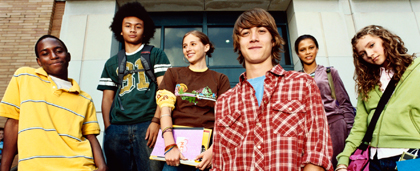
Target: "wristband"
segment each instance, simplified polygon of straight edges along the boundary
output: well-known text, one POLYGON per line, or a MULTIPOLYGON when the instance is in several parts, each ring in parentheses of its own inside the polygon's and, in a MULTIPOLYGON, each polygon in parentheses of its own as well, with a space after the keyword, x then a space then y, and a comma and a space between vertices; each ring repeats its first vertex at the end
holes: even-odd
POLYGON ((156 117, 153 117, 151 121, 151 122, 158 123, 156 124, 160 125, 160 119, 156 117))
POLYGON ((172 132, 173 127, 167 127, 163 129, 162 132, 162 137, 163 139, 163 134, 166 132, 171 131, 172 132))
POLYGON ((334 170, 337 171, 343 169, 347 169, 347 166, 343 165, 342 165, 338 167, 334 170))
POLYGON ((162 131, 162 137, 163 139, 163 134, 167 132, 172 132, 172 128, 168 128, 170 129, 166 129, 163 133, 162 131))
POLYGON ((166 132, 166 130, 171 129, 174 127, 167 127, 163 129, 162 131, 163 132, 161 133, 166 132))
POLYGON ((176 146, 178 145, 174 143, 174 144, 167 145, 165 148, 165 152, 166 151, 171 147, 176 146))
POLYGON ((170 117, 172 115, 168 114, 165 114, 161 115, 161 118, 165 116, 169 116, 170 117))
POLYGON ((165 155, 175 147, 178 147, 176 146, 172 146, 171 148, 166 151, 165 151, 164 155, 165 155))

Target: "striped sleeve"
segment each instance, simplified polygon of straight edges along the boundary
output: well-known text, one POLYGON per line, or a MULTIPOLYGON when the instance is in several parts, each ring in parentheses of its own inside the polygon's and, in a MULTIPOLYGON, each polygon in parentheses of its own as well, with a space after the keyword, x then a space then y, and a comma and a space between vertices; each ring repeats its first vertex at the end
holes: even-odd
POLYGON ((111 78, 115 77, 117 80, 118 78, 116 71, 116 68, 109 64, 111 59, 109 59, 106 63, 103 69, 103 71, 97 87, 98 90, 112 90, 116 91, 117 89, 117 83, 111 78))
POLYGON ((97 120, 96 111, 95 107, 92 101, 87 102, 89 103, 88 108, 87 107, 85 118, 82 127, 82 134, 84 135, 88 135, 93 134, 98 135, 100 132, 99 124, 97 120))
POLYGON ((10 82, 5 92, 0 104, 0 116, 1 116, 14 119, 19 120, 20 110, 20 98, 19 83, 18 79, 22 69, 18 69, 15 73, 10 82))
POLYGON ((151 56, 151 58, 154 58, 150 60, 154 60, 154 74, 157 76, 155 77, 163 76, 168 69, 169 67, 170 69, 171 65, 167 57, 167 56, 164 51, 158 48, 153 48, 152 51, 155 51, 150 54, 154 56, 151 56))

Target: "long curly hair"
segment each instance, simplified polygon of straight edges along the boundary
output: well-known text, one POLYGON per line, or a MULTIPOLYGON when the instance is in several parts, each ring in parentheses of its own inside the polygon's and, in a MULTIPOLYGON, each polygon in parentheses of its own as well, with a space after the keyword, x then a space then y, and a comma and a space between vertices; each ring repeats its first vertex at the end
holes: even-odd
POLYGON ((120 42, 124 44, 124 39, 122 35, 121 34, 122 30, 122 26, 124 18, 133 16, 138 18, 142 20, 144 24, 144 29, 143 36, 141 40, 142 44, 149 44, 150 39, 153 38, 155 31, 155 25, 153 21, 145 9, 140 3, 136 2, 131 2, 125 4, 119 8, 117 12, 114 16, 112 23, 110 26, 111 30, 114 34, 114 37, 120 42))
POLYGON ((238 53, 238 57, 237 59, 243 66, 245 69, 245 59, 240 49, 239 38, 240 40, 240 31, 243 29, 248 29, 254 27, 265 27, 270 33, 273 38, 272 42, 274 43, 271 54, 273 66, 274 65, 278 64, 280 60, 280 52, 284 52, 283 46, 285 42, 279 34, 277 28, 274 18, 268 12, 263 9, 259 8, 255 8, 241 14, 236 21, 234 27, 233 31, 234 51, 238 53))
POLYGON ((369 25, 360 30, 351 40, 353 52, 353 59, 355 67, 355 72, 354 79, 356 83, 356 89, 360 97, 365 101, 369 98, 368 94, 376 85, 380 85, 380 66, 368 63, 358 54, 356 46, 358 40, 366 35, 370 35, 372 36, 381 38, 383 42, 384 54, 386 58, 387 64, 385 67, 385 69, 394 71, 394 79, 399 80, 402 76, 407 67, 413 62, 413 56, 408 54, 407 53, 407 49, 404 45, 404 43, 400 37, 386 29, 381 26, 375 25, 369 25))

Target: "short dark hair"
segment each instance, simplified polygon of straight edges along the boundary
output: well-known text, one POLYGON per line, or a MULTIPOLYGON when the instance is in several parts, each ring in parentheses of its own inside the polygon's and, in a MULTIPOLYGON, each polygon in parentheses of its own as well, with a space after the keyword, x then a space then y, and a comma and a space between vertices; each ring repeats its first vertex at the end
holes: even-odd
POLYGON ((297 55, 298 53, 298 47, 300 42, 306 39, 311 39, 315 44, 317 49, 319 49, 319 46, 317 41, 316 38, 311 35, 307 34, 303 35, 302 35, 297 38, 294 45, 295 45, 295 51, 297 55))
POLYGON ((35 44, 35 49, 34 47, 35 53, 37 58, 39 58, 39 56, 37 50, 37 49, 39 42, 43 40, 44 39, 49 38, 53 38, 59 41, 62 45, 66 53, 67 52, 68 54, 68 50, 66 46, 63 41, 56 37, 52 35, 44 35, 40 37, 35 44))
POLYGON ((206 54, 208 57, 212 57, 211 53, 213 53, 215 49, 214 45, 211 43, 208 37, 208 36, 201 32, 196 30, 194 30, 189 32, 184 35, 183 40, 184 42, 185 37, 191 34, 192 35, 193 35, 199 38, 199 39, 203 45, 205 45, 209 44, 209 49, 206 53, 206 54))
POLYGON ((110 26, 111 30, 114 34, 114 36, 119 42, 124 43, 124 39, 122 35, 121 36, 122 28, 122 23, 124 19, 124 18, 133 16, 138 18, 142 20, 144 24, 144 30, 141 41, 145 44, 148 44, 151 38, 153 38, 155 31, 155 26, 153 21, 145 9, 140 3, 136 2, 130 2, 132 3, 127 3, 120 7, 116 14, 115 14, 111 25, 110 26))

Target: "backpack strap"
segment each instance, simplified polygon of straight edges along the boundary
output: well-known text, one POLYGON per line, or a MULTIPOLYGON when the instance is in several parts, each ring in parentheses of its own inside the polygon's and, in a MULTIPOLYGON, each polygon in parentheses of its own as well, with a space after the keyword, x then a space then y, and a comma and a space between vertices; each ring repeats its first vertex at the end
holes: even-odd
POLYGON ((327 77, 328 75, 328 80, 331 91, 331 95, 334 100, 336 100, 336 94, 334 85, 331 73, 331 67, 326 67, 327 77))
MULTIPOLYGON (((154 72, 153 67, 149 64, 151 64, 150 59, 150 54, 153 47, 153 46, 149 45, 145 45, 142 50, 140 59, 142 63, 144 69, 132 70, 126 70, 126 64, 127 58, 125 54, 125 49, 120 50, 117 55, 118 59, 118 83, 117 87, 116 96, 114 99, 113 104, 111 107, 111 112, 116 102, 117 99, 121 107, 119 108, 122 110, 124 110, 119 94, 121 90, 123 81, 125 75, 130 74, 134 74, 132 73, 144 71, 149 79, 154 83, 157 85, 157 81, 154 72)), ((147 91, 150 89, 150 83, 147 91)))
POLYGON ((121 49, 118 53, 117 58, 118 56, 118 82, 116 94, 112 105, 111 107, 110 114, 116 102, 117 99, 120 105, 120 109, 123 110, 125 109, 123 108, 119 94, 121 90, 122 86, 123 79, 127 72, 126 71, 126 60, 125 49, 121 49))
MULTIPOLYGON (((156 77, 154 73, 154 67, 151 65, 150 58, 151 51, 154 46, 149 45, 145 45, 142 50, 140 59, 143 66, 145 72, 147 76, 151 81, 157 85, 157 81, 156 77)), ((150 84, 149 83, 149 87, 148 90, 150 88, 150 84)))

